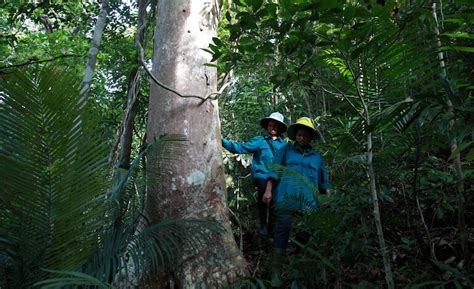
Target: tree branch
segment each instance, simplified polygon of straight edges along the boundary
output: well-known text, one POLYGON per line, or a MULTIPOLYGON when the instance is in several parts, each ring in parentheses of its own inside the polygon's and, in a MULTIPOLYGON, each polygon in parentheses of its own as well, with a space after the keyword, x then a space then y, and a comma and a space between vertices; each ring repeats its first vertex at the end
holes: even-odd
POLYGON ((198 105, 202 105, 205 101, 210 100, 216 100, 221 93, 232 83, 230 82, 229 82, 223 85, 218 92, 214 92, 207 95, 203 97, 204 96, 192 95, 184 95, 180 93, 174 89, 164 84, 158 80, 148 68, 145 61, 144 56, 144 50, 141 44, 137 41, 136 44, 139 50, 139 60, 142 66, 146 72, 155 83, 156 84, 162 88, 180 97, 185 98, 196 98, 201 100, 200 104, 198 105))
POLYGON ((77 57, 82 57, 81 55, 69 54, 65 54, 67 55, 62 55, 54 57, 50 59, 37 60, 35 59, 30 59, 26 62, 19 64, 12 65, 8 66, 0 67, 0 74, 2 74, 1 70, 6 70, 11 68, 20 67, 36 64, 40 63, 51 62, 60 59, 64 58, 77 57))
MULTIPOLYGON (((339 96, 342 96, 350 105, 354 110, 354 111, 358 113, 361 118, 365 120, 365 116, 359 111, 355 105, 349 98, 355 96, 348 95, 345 93, 331 82, 329 81, 327 81, 328 84, 339 93, 339 96)), ((335 93, 325 89, 324 86, 321 86, 323 90, 331 94, 337 95, 335 93)), ((319 76, 322 77, 322 76, 319 72, 319 76)))

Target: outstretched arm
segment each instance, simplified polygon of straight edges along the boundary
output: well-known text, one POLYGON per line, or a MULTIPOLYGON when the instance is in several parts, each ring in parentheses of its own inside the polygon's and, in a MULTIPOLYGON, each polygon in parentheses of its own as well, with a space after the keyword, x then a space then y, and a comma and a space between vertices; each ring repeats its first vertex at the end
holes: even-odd
POLYGON ((261 145, 263 138, 259 136, 257 136, 248 141, 249 142, 242 143, 235 141, 228 140, 223 138, 222 141, 222 146, 230 152, 232 153, 245 154, 253 153, 259 149, 261 145))

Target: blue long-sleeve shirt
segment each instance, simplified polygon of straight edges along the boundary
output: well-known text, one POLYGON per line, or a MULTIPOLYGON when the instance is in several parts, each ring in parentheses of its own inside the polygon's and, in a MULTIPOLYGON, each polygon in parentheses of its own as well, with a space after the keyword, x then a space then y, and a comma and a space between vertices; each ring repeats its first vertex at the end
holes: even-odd
POLYGON ((276 186, 273 191, 273 198, 275 205, 294 210, 307 211, 317 208, 317 191, 328 190, 331 186, 322 156, 311 148, 306 149, 302 152, 296 145, 289 144, 277 152, 270 174, 270 178, 278 181, 276 186))
POLYGON ((267 180, 269 176, 269 171, 268 164, 273 162, 274 158, 274 151, 276 155, 276 153, 279 149, 285 146, 288 143, 280 137, 274 139, 270 136, 256 136, 247 142, 243 143, 228 140, 223 138, 222 143, 223 147, 232 153, 245 154, 253 154, 252 167, 252 175, 253 179, 261 178, 267 180), (270 141, 271 147, 269 144, 270 141))

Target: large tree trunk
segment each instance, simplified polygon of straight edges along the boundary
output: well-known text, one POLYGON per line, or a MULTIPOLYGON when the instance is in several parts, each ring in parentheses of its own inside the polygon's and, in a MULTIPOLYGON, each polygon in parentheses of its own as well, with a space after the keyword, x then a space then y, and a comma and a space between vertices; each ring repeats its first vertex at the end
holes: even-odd
MULTIPOLYGON (((226 231, 206 246, 201 254, 194 256, 184 256, 173 275, 177 278, 172 282, 180 288, 221 288, 243 272, 244 262, 231 233, 227 207, 220 141, 220 126, 217 101, 211 100, 203 102, 196 98, 182 98, 152 83, 150 95, 148 128, 147 132, 149 141, 160 134, 175 133, 184 134, 188 140, 188 145, 182 161, 170 166, 165 170, 152 160, 148 164, 148 175, 159 177, 156 182, 152 182, 148 190, 147 206, 149 218, 155 222, 166 216, 177 216, 187 218, 211 218, 220 222, 226 231)), ((217 78, 215 69, 203 65, 210 61, 210 55, 201 49, 207 47, 216 33, 218 18, 217 1, 191 0, 158 0, 153 60, 153 73, 160 82, 175 89, 183 95, 195 95, 204 96, 216 91, 217 78)), ((164 283, 162 279, 149 287, 162 288, 164 283)))

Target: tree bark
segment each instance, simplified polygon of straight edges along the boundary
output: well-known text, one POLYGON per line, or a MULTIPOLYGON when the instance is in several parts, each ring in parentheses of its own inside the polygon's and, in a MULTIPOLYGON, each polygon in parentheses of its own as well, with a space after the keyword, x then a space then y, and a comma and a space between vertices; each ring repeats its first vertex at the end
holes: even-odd
POLYGON ((110 10, 108 0, 102 0, 100 11, 94 28, 93 36, 90 49, 88 53, 86 65, 83 79, 80 93, 81 95, 81 101, 86 98, 89 91, 93 76, 97 59, 97 56, 101 42, 104 29, 106 25, 107 20, 107 16, 110 10))
MULTIPOLYGON (((199 255, 182 256, 174 273, 175 279, 171 282, 180 288, 222 288, 244 272, 245 263, 231 232, 226 199, 223 164, 221 157, 220 124, 218 114, 218 105, 216 100, 202 101, 196 98, 182 98, 152 82, 150 94, 148 127, 147 132, 149 141, 161 134, 177 133, 185 135, 188 140, 186 152, 181 161, 167 165, 166 169, 149 158, 147 172, 149 176, 157 181, 150 182, 147 200, 147 213, 151 221, 155 222, 166 216, 175 216, 185 218, 208 218, 216 220, 224 227, 225 231, 203 249, 199 255)), ((203 65, 210 61, 210 55, 201 49, 207 47, 216 33, 219 9, 217 1, 191 0, 158 0, 154 40, 153 73, 158 80, 184 94, 205 96, 217 90, 217 80, 216 69, 203 65)), ((161 280, 148 286, 152 288, 163 288, 160 284, 171 283, 161 280)))

